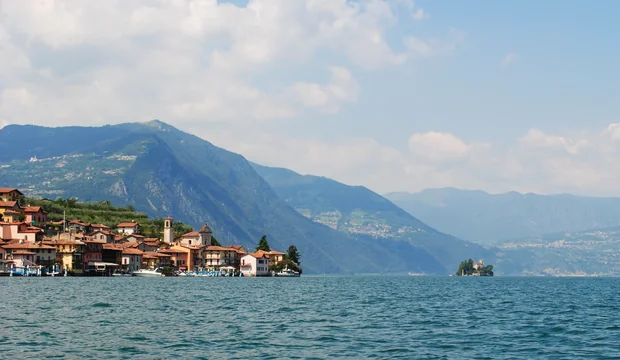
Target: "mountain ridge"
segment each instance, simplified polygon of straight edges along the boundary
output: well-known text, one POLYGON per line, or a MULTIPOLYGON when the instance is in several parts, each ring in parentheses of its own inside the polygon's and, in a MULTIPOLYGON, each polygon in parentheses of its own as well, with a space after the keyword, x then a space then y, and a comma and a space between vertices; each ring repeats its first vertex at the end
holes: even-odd
POLYGON ((84 201, 109 200, 116 205, 131 205, 153 217, 172 216, 176 219, 197 227, 206 222, 213 228, 219 240, 225 243, 239 244, 252 248, 264 233, 273 248, 285 250, 290 244, 295 244, 302 253, 304 273, 368 273, 422 271, 430 273, 445 273, 445 267, 423 249, 408 243, 341 233, 307 219, 284 202, 242 156, 218 147, 193 135, 185 133, 161 121, 151 121, 144 123, 128 123, 98 127, 46 127, 11 125, 0 130, 0 183, 18 187, 28 194, 41 197, 75 197, 84 201))
POLYGON ((529 193, 520 193, 513 191, 500 194, 492 194, 479 190, 461 190, 453 188, 429 189, 416 193, 397 192, 384 195, 399 206, 428 224, 444 232, 452 234, 458 237, 482 244, 494 244, 509 240, 563 231, 576 231, 620 225, 620 198, 606 197, 587 197, 570 194, 561 194, 545 195, 529 193))

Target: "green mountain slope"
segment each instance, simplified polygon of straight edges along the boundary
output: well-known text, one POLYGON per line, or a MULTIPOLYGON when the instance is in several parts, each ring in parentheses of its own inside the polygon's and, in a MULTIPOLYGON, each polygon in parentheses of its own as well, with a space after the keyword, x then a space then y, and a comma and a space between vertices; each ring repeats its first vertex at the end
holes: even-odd
POLYGON ((197 137, 182 132, 159 121, 92 128, 88 127, 47 128, 32 126, 8 126, 0 130, 0 184, 21 188, 29 197, 63 198, 75 197, 82 201, 109 201, 116 205, 130 205, 152 217, 172 216, 176 219, 196 227, 208 223, 214 230, 216 237, 224 244, 240 244, 252 249, 263 234, 267 234, 271 248, 284 250, 291 244, 295 244, 302 254, 303 273, 334 273, 353 272, 357 273, 419 271, 441 273, 446 269, 424 250, 407 243, 344 234, 308 220, 283 202, 242 156, 217 147, 197 137))
POLYGON ((410 243, 427 251, 443 264, 449 273, 455 272, 453 267, 458 266, 463 257, 485 258, 487 262, 496 261, 493 251, 439 232, 412 216, 383 197, 364 187, 358 186, 349 186, 327 178, 309 175, 303 176, 287 169, 268 167, 252 164, 258 173, 264 178, 280 197, 300 213, 313 221, 327 225, 338 231, 349 234, 362 234, 379 239, 390 239, 410 243))
POLYGON ((384 195, 391 201, 422 221, 439 230, 461 238, 482 244, 493 244, 503 241, 563 231, 577 231, 595 228, 610 227, 620 225, 620 198, 592 198, 569 195, 550 195, 522 194, 514 192, 496 195, 492 195, 481 191, 471 191, 446 188, 427 190, 415 194, 403 193, 392 193, 384 195))

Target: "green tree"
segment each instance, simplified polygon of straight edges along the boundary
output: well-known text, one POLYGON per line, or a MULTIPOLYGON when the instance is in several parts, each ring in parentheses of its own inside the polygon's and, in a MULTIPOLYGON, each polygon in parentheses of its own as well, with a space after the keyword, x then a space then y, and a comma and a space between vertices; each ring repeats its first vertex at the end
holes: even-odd
POLYGON ((263 235, 260 240, 257 246, 256 247, 256 251, 261 250, 262 250, 266 252, 272 251, 271 250, 267 241, 267 236, 265 235, 263 235))
POLYGON ((300 265, 300 261, 301 255, 295 245, 290 245, 287 251, 287 256, 290 260, 299 265, 300 265))
POLYGON ((221 246, 221 245, 217 239, 213 236, 211 238, 211 245, 214 246, 221 246))
POLYGON ((473 265, 473 261, 471 258, 467 260, 462 262, 461 263, 456 273, 457 276, 468 275, 472 275, 474 271, 473 265))

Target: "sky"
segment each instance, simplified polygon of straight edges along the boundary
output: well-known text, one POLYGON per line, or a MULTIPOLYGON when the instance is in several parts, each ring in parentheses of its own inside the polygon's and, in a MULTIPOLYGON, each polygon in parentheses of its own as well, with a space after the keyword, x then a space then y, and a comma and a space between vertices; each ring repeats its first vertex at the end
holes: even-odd
POLYGON ((34 1, 0 0, 0 128, 9 124, 34 124, 50 126, 84 125, 93 126, 158 119, 263 165, 289 168, 300 173, 325 176, 352 185, 362 185, 380 193, 450 187, 500 192, 570 193, 594 196, 620 196, 620 24, 617 20, 620 1, 543 1, 331 0, 186 1, 182 0, 34 1))

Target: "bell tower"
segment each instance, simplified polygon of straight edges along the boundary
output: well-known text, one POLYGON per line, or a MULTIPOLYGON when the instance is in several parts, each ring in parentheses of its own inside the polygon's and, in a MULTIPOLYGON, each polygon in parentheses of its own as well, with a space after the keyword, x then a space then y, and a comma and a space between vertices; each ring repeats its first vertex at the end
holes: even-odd
POLYGON ((173 242, 174 240, 174 235, 172 226, 173 222, 174 219, 172 217, 168 217, 164 219, 164 233, 163 240, 164 242, 169 244, 173 242))

